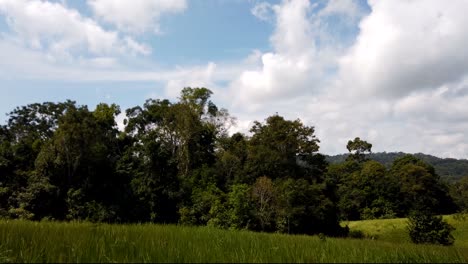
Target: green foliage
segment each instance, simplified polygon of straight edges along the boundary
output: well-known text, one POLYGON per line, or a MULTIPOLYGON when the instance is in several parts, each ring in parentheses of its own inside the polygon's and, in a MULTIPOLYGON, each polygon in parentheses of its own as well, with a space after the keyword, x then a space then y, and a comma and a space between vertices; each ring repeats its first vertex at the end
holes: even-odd
POLYGON ((455 183, 450 186, 450 194, 460 211, 464 212, 468 212, 468 176, 464 176, 460 181, 455 183))
MULTIPOLYGON (((419 210, 423 208, 429 208, 430 212, 438 214, 454 213, 456 209, 455 204, 449 194, 449 187, 440 180, 433 167, 412 155, 407 155, 396 159, 389 170, 382 164, 374 160, 364 161, 363 159, 351 158, 344 162, 330 165, 326 174, 327 180, 334 183, 337 188, 337 202, 342 219, 350 220, 369 219, 379 219, 408 216, 410 210, 419 210)), ((349 142, 348 146, 352 150, 356 142, 349 142)), ((359 139, 356 143, 363 143, 359 139)))
POLYGON ((228 209, 226 214, 228 227, 232 229, 249 229, 253 217, 252 215, 254 209, 251 202, 251 187, 246 184, 235 184, 231 186, 231 190, 228 194, 228 199, 227 201, 228 209))
POLYGON ((408 223, 408 229, 410 238, 413 243, 419 244, 423 243, 444 245, 446 246, 454 244, 454 238, 450 233, 455 229, 449 224, 443 220, 441 216, 436 216, 429 214, 425 212, 417 212, 410 216, 408 223))
POLYGON ((390 218, 396 215, 396 198, 399 192, 397 180, 390 176, 383 165, 374 161, 369 161, 362 163, 357 163, 354 159, 340 164, 335 164, 330 166, 327 175, 336 181, 338 186, 337 194, 339 198, 338 205, 342 218, 347 220, 368 219, 390 218))
POLYGON ((68 192, 67 199, 66 199, 68 210, 67 219, 71 220, 88 221, 97 223, 100 222, 111 222, 115 221, 116 217, 116 213, 113 209, 106 206, 101 202, 98 202, 94 200, 90 201, 86 201, 86 197, 82 189, 75 190, 71 188, 68 192))
POLYGON ((353 140, 349 140, 346 147, 348 150, 350 154, 348 158, 357 162, 363 162, 367 160, 366 155, 371 153, 372 144, 360 139, 361 138, 357 137, 353 140))
POLYGON ((266 118, 266 125, 256 121, 250 131, 254 134, 250 140, 249 151, 247 161, 247 171, 252 178, 256 178, 267 175, 272 179, 288 177, 297 178, 303 178, 307 177, 307 171, 306 167, 298 165, 298 157, 307 157, 318 151, 319 147, 318 144, 319 140, 315 136, 313 127, 304 126, 300 120, 289 121, 278 115, 274 115, 266 118))
POLYGON ((448 186, 441 182, 433 167, 419 159, 411 155, 407 155, 395 160, 389 173, 398 180, 400 189, 399 202, 399 210, 402 215, 407 215, 412 210, 425 210, 427 209, 436 214, 442 214, 453 213, 455 210, 455 205, 449 194, 448 186))
MULTIPOLYGON (((380 163, 366 160, 372 145, 358 138, 347 143, 351 158, 340 164, 329 165, 324 155, 319 153, 319 140, 315 135, 315 128, 304 124, 299 120, 288 120, 276 114, 266 118, 264 122, 254 122, 250 136, 239 133, 228 135, 228 128, 235 121, 225 109, 219 108, 211 100, 212 91, 204 87, 196 88, 185 87, 176 101, 164 99, 148 99, 143 105, 126 109, 125 131, 119 131, 115 120, 122 110, 115 104, 98 104, 93 111, 72 102, 33 104, 17 108, 9 114, 8 124, 0 127, 0 217, 4 218, 73 220, 99 222, 130 222, 177 223, 189 225, 204 225, 230 229, 243 229, 281 233, 340 236, 346 235, 348 229, 339 227, 339 219, 373 219, 407 215, 414 206, 427 206, 434 212, 453 212, 447 185, 441 183, 433 168, 413 157, 404 157, 396 161, 390 170, 380 163)), ((463 206, 464 189, 462 184, 453 189, 452 194, 459 207, 463 206)))
MULTIPOLYGON (((434 167, 436 174, 440 175, 441 179, 448 182, 453 183, 458 181, 465 176, 468 176, 468 159, 439 158, 434 156, 421 153, 417 153, 413 155, 418 158, 434 167)), ((379 153, 371 153, 366 156, 370 159, 374 160, 383 164, 388 168, 390 168, 394 160, 408 154, 401 152, 381 152, 379 153)), ((340 163, 344 162, 349 155, 350 154, 338 154, 340 155, 326 156, 327 161, 333 164, 340 163)))
POLYGON ((350 230, 348 235, 350 238, 363 239, 365 236, 364 232, 360 230, 350 230))
POLYGON ((259 178, 252 187, 252 199, 254 203, 254 215, 259 222, 262 231, 271 231, 273 228, 273 221, 276 207, 276 203, 277 195, 274 188, 272 180, 269 178, 264 176, 259 178))
POLYGON ((219 148, 217 152, 217 160, 215 166, 220 186, 226 189, 228 185, 251 182, 244 172, 244 169, 248 154, 247 148, 248 142, 247 138, 242 133, 234 133, 231 137, 225 136, 218 139, 219 148))
POLYGON ((295 180, 293 179, 287 179, 276 181, 276 193, 279 194, 277 200, 277 212, 276 214, 278 231, 285 233, 306 234, 315 234, 322 233, 335 236, 343 235, 344 231, 339 225, 337 208, 330 198, 326 196, 325 186, 322 184, 311 184, 304 179, 295 180))

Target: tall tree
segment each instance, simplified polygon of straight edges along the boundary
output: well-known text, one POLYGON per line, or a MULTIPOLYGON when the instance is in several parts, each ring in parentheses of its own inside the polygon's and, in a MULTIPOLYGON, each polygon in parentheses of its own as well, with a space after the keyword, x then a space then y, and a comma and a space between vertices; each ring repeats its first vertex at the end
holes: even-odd
POLYGON ((450 213, 455 210, 455 205, 449 195, 448 186, 441 182, 439 177, 435 172, 434 167, 411 155, 406 155, 395 160, 390 171, 391 175, 396 178, 399 183, 399 207, 400 215, 407 215, 411 210, 428 211, 439 214, 450 213))
POLYGON ((361 163, 365 161, 366 159, 366 154, 370 154, 371 153, 372 145, 366 141, 362 140, 358 137, 357 137, 353 140, 349 140, 346 146, 350 154, 349 157, 350 159, 361 163))
POLYGON ((255 215, 259 222, 262 231, 270 231, 274 230, 273 222, 276 209, 276 200, 277 196, 271 179, 267 177, 263 176, 263 177, 258 178, 252 187, 252 198, 254 202, 255 206, 254 205, 255 215))
POLYGON ((137 107, 127 110, 128 122, 126 133, 133 138, 133 145, 128 150, 129 161, 133 160, 134 166, 138 172, 132 181, 133 188, 138 196, 145 200, 152 219, 156 221, 176 221, 178 208, 184 206, 192 206, 190 201, 193 196, 193 188, 200 179, 200 175, 212 174, 211 170, 205 168, 214 165, 216 137, 222 132, 229 120, 227 111, 218 109, 209 99, 211 95, 211 91, 205 88, 188 88, 183 89, 178 102, 172 103, 167 100, 147 100, 143 107, 137 107), (137 161, 132 157, 138 157, 137 161))
POLYGON ((248 154, 247 145, 248 147, 248 138, 244 135, 240 133, 236 133, 231 136, 218 137, 218 148, 216 154, 217 157, 215 166, 216 170, 218 185, 225 190, 227 190, 229 185, 248 182, 244 169, 248 154))
POLYGON ((451 196, 456 204, 457 204, 459 210, 463 212, 468 212, 468 176, 465 176, 459 181, 455 183, 450 186, 450 192, 451 196))
POLYGON ((247 172, 251 179, 251 181, 261 176, 267 176, 273 179, 288 177, 299 178, 310 177, 314 177, 319 175, 307 175, 307 166, 301 166, 299 161, 307 161, 307 157, 314 155, 319 149, 318 145, 319 141, 314 134, 314 128, 303 125, 300 120, 289 121, 278 115, 274 115, 267 118, 265 124, 256 121, 250 131, 253 133, 252 137, 249 142, 249 151, 247 161, 247 172))
POLYGON ((40 186, 44 187, 44 190, 51 190, 48 186, 46 182, 37 179, 35 171, 35 161, 44 145, 50 141, 58 126, 59 120, 69 108, 74 106, 75 102, 67 101, 63 103, 58 103, 46 102, 41 104, 37 103, 19 107, 16 108, 8 114, 9 118, 6 126, 2 127, 0 135, 0 170, 4 171, 0 177, 6 177, 0 180, 4 186, 7 199, 3 199, 2 206, 9 211, 13 217, 34 216, 26 208, 29 203, 36 195, 31 195, 34 193, 40 193, 40 186))
POLYGON ((115 169, 118 158, 117 130, 114 118, 120 111, 116 105, 111 106, 100 104, 93 113, 84 106, 76 107, 70 107, 64 116, 60 118, 58 127, 51 141, 43 147, 36 161, 36 170, 39 178, 44 179, 57 188, 57 200, 62 202, 50 209, 52 215, 63 218, 66 214, 68 218, 88 219, 98 221, 110 221, 115 219, 118 209, 114 201, 124 186, 115 176, 115 169))

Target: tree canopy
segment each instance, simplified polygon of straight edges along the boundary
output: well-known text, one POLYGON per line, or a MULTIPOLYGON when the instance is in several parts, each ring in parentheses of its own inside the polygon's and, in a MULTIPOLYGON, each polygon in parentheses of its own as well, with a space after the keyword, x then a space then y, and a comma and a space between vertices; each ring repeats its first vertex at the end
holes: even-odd
POLYGON ((57 103, 47 102, 18 107, 9 113, 6 125, 0 126, 0 218, 83 220, 97 222, 136 222, 177 223, 191 225, 207 225, 225 228, 303 234, 346 235, 346 229, 339 226, 340 220, 405 217, 415 210, 427 210, 435 214, 449 213, 467 208, 465 180, 453 186, 444 183, 431 165, 414 156, 404 156, 394 160, 390 167, 368 158, 373 145, 357 137, 348 142, 349 159, 330 165, 325 156, 319 153, 320 140, 315 136, 315 127, 304 125, 300 119, 288 120, 277 114, 268 117, 263 121, 255 121, 248 134, 227 132, 235 120, 226 109, 220 108, 211 101, 210 89, 185 87, 176 101, 165 99, 148 99, 143 105, 126 109, 125 129, 119 130, 115 120, 122 110, 115 104, 98 104, 93 111, 72 101, 57 103))

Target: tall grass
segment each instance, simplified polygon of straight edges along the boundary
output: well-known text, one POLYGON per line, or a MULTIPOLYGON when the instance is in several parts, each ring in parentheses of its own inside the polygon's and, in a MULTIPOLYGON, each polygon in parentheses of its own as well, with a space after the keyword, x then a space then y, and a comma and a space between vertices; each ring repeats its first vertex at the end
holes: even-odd
POLYGON ((1 221, 0 226, 0 262, 464 262, 468 261, 468 250, 457 247, 422 246, 405 243, 398 244, 382 241, 321 238, 314 236, 293 236, 274 234, 267 234, 239 231, 227 231, 203 227, 188 227, 168 225, 116 225, 80 223, 29 222, 22 221, 1 221))
POLYGON ((468 251, 463 248, 421 245, 364 240, 321 238, 314 236, 294 236, 275 234, 256 233, 244 231, 228 231, 204 227, 190 227, 167 225, 136 224, 132 225, 116 225, 80 223, 33 222, 21 221, 0 221, 0 262, 270 262, 428 262, 468 262, 468 251))

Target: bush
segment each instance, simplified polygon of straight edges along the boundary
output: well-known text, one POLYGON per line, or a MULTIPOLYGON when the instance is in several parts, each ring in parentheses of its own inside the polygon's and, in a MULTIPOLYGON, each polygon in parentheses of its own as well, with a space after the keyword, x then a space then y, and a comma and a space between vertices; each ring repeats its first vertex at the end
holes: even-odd
POLYGON ((413 243, 419 244, 423 243, 430 244, 451 245, 454 243, 454 239, 451 233, 455 228, 442 219, 442 216, 436 216, 420 212, 415 212, 409 219, 408 225, 409 235, 413 243))
POLYGON ((468 212, 462 211, 464 212, 460 212, 453 214, 453 218, 457 221, 466 221, 468 218, 468 212))
POLYGON ((351 238, 359 239, 363 239, 365 236, 364 232, 360 230, 350 230, 348 236, 351 238))

